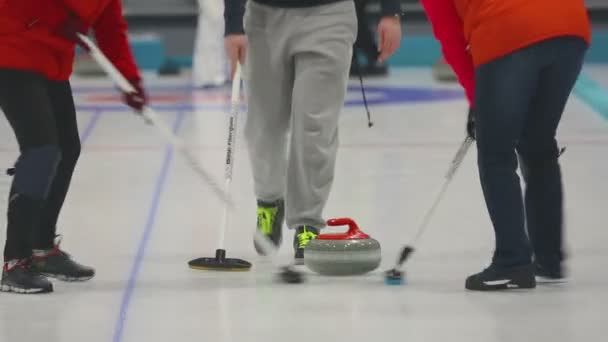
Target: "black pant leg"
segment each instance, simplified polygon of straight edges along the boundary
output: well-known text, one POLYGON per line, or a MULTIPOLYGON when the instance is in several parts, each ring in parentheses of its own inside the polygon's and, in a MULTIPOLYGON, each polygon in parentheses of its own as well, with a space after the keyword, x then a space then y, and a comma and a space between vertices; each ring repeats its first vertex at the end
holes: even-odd
POLYGON ((8 207, 7 237, 4 254, 5 260, 25 258, 31 256, 33 235, 38 226, 43 202, 48 195, 49 188, 55 174, 56 166, 60 159, 60 154, 56 129, 56 125, 48 92, 48 81, 40 74, 18 70, 0 69, 0 107, 12 127, 19 145, 20 155, 15 165, 16 171, 12 184, 8 207))
POLYGON ((567 100, 580 73, 587 45, 581 38, 558 38, 545 43, 543 56, 548 65, 542 71, 538 89, 532 104, 524 132, 518 147, 522 171, 526 183, 525 202, 527 226, 536 262, 541 266, 551 272, 559 272, 563 258, 563 190, 561 169, 558 161, 559 153, 556 134, 567 100))
POLYGON ((496 244, 493 260, 493 264, 500 267, 510 267, 531 263, 531 250, 525 227, 525 217, 520 180, 516 172, 518 166, 516 152, 517 142, 522 133, 531 100, 537 87, 539 75, 539 66, 534 49, 530 48, 515 52, 492 62, 479 66, 476 71, 475 118, 480 180, 487 208, 494 228, 496 244))
POLYGON ((74 102, 70 83, 66 81, 64 82, 50 82, 48 89, 58 134, 58 141, 62 156, 60 163, 58 164, 56 174, 50 189, 49 194, 44 204, 40 225, 34 240, 34 249, 49 249, 53 247, 54 239, 56 235, 57 222, 71 183, 73 173, 80 155, 81 149, 81 145, 74 102))

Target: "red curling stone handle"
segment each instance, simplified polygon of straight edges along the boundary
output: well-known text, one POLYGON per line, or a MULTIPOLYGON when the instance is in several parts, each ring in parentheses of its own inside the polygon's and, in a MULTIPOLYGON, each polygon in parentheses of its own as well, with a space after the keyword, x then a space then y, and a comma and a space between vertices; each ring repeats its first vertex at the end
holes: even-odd
POLYGON ((368 239, 371 237, 361 231, 356 223, 352 219, 348 218, 338 218, 336 219, 331 219, 327 221, 328 226, 342 226, 346 225, 349 226, 349 230, 345 233, 329 234, 321 234, 317 236, 317 239, 324 240, 347 240, 368 239))

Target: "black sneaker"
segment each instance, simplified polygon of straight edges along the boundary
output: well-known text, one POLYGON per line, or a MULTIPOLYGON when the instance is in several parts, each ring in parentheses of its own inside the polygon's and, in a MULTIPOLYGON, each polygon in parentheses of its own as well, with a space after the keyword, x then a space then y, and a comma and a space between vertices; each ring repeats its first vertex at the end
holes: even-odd
POLYGON ((21 294, 40 294, 53 292, 53 285, 48 279, 39 273, 32 270, 29 259, 25 259, 23 260, 15 260, 4 263, 2 278, 0 282, 0 290, 3 292, 11 292, 21 294))
POLYGON ((540 284, 564 283, 567 282, 567 278, 565 275, 562 266, 555 269, 546 268, 542 266, 537 264, 536 267, 536 282, 540 284))
POLYGON ((536 283, 534 275, 534 266, 532 264, 523 266, 515 267, 504 269, 494 266, 490 266, 483 271, 467 278, 465 286, 467 290, 484 291, 489 291, 515 289, 531 289, 536 287, 536 283))
POLYGON ((32 258, 32 268, 43 275, 60 280, 70 282, 86 281, 92 279, 95 274, 95 269, 81 265, 73 260, 70 255, 59 248, 59 243, 52 249, 47 251, 34 251, 34 254, 32 258))
MULTIPOLYGON (((257 230, 261 231, 264 235, 268 237, 277 248, 282 244, 282 230, 284 218, 284 200, 278 200, 274 202, 265 202, 257 200, 257 230)), ((263 248, 257 244, 254 239, 254 247, 259 255, 265 255, 263 248)))
POLYGON ((295 263, 299 265, 304 264, 304 250, 311 240, 315 239, 319 234, 319 229, 311 226, 302 226, 297 228, 294 237, 295 263))

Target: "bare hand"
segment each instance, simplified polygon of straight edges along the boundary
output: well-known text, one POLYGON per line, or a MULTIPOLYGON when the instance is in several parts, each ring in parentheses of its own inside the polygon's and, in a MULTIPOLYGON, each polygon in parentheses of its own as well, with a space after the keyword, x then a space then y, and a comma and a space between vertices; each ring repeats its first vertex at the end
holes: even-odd
POLYGON ((384 17, 380 20, 377 31, 379 36, 378 50, 379 54, 378 61, 383 63, 399 49, 401 43, 402 35, 400 17, 384 17))
POLYGON ((241 65, 245 64, 246 57, 247 51, 247 37, 243 34, 233 34, 225 37, 225 44, 226 54, 230 62, 230 78, 232 79, 236 70, 236 65, 238 61, 241 65))

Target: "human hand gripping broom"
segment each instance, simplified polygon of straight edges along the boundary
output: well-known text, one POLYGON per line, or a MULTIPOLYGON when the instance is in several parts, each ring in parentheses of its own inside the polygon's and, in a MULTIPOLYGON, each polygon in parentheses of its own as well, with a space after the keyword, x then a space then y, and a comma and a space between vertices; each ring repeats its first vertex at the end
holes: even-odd
MULTIPOLYGON (((205 184, 209 186, 216 196, 225 204, 234 209, 234 204, 233 200, 225 190, 223 190, 219 184, 211 175, 197 160, 190 152, 183 141, 173 133, 173 131, 158 116, 156 112, 150 106, 144 106, 140 114, 149 123, 153 124, 158 130, 161 135, 175 148, 179 150, 191 168, 205 184)), ((85 35, 77 33, 78 37, 88 47, 87 51, 91 56, 109 76, 119 88, 122 91, 128 94, 137 92, 131 84, 108 59, 98 47, 85 35)))
POLYGON ((426 213, 413 239, 410 243, 402 248, 395 266, 391 269, 385 272, 385 283, 389 285, 401 285, 404 281, 404 277, 401 269, 403 265, 414 251, 414 245, 424 233, 439 204, 443 198, 458 169, 463 161, 470 147, 475 141, 475 123, 473 111, 469 109, 466 128, 467 134, 465 139, 461 144, 454 157, 444 178, 444 182, 439 192, 438 192, 432 205, 426 213))

